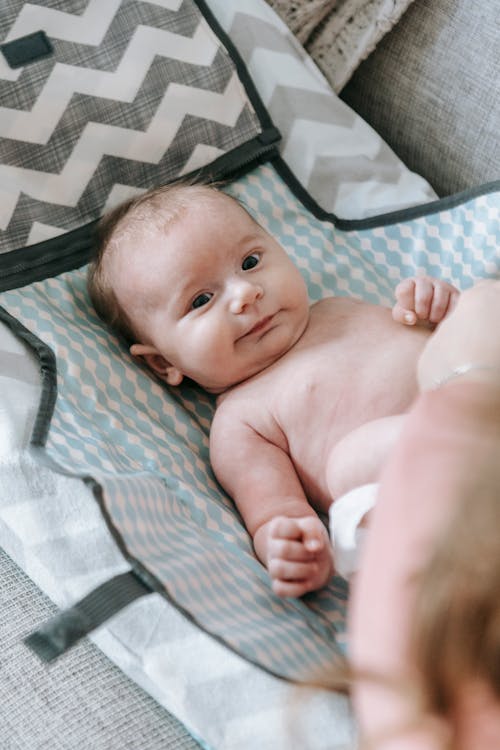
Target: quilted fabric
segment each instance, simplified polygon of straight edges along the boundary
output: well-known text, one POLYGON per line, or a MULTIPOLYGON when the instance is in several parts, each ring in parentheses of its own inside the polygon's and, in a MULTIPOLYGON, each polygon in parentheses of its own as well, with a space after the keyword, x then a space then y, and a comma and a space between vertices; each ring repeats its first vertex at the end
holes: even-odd
MULTIPOLYGON (((339 581, 301 601, 281 601, 272 595, 265 570, 254 557, 248 537, 233 506, 214 481, 208 464, 207 437, 213 405, 209 397, 192 387, 170 392, 133 364, 116 339, 111 338, 91 310, 85 291, 84 268, 1 295, 1 303, 56 352, 59 377, 59 394, 47 444, 47 454, 67 472, 93 476, 103 485, 105 506, 128 551, 165 586, 170 597, 199 624, 241 654, 274 673, 300 681, 334 660, 344 645, 343 622, 346 589, 339 581)), ((293 194, 272 166, 262 166, 232 184, 229 190, 243 200, 256 217, 285 246, 305 276, 312 301, 328 294, 348 294, 373 302, 390 303, 394 286, 403 276, 424 272, 447 278, 463 290, 476 279, 497 274, 500 270, 499 231, 499 193, 493 193, 394 223, 367 222, 339 227, 328 220, 317 219, 293 194)))

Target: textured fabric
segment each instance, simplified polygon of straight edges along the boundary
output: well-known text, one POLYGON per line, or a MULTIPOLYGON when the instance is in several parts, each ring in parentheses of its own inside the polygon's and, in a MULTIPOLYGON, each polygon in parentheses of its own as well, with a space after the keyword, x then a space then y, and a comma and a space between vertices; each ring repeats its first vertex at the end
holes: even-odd
POLYGON ((0 660, 0 683, 1 745, 4 750, 73 750, 79 748, 98 750, 194 750, 199 746, 179 722, 127 678, 89 642, 82 643, 55 668, 47 668, 22 644, 21 639, 41 621, 55 614, 55 607, 0 548, 0 641, 2 645, 0 660))
POLYGON ((379 47, 360 67, 342 93, 342 98, 373 126, 409 167, 423 175, 440 195, 444 196, 500 178, 500 8, 497 0, 481 3, 472 3, 468 0, 421 0, 411 5, 398 24, 381 42, 379 47))
POLYGON ((259 134, 261 126, 235 71, 234 64, 192 0, 114 0, 64 3, 64 11, 41 5, 33 7, 21 0, 4 0, 2 7, 2 30, 6 42, 43 27, 52 41, 54 54, 24 68, 12 69, 0 54, 0 178, 3 188, 0 210, 0 252, 39 242, 97 219, 105 209, 153 184, 160 184, 196 170, 259 134))
POLYGON ((270 6, 274 9, 285 22, 300 42, 304 45, 310 36, 328 14, 335 9, 338 4, 337 0, 309 0, 290 3, 288 0, 266 0, 270 6))
POLYGON ((266 0, 280 15, 300 41, 327 78, 334 91, 340 91, 363 59, 367 57, 386 33, 395 25, 413 0, 313 0, 299 0, 292 3, 285 0, 266 0))
POLYGON ((237 47, 272 118, 282 135, 280 146, 281 154, 298 179, 320 206, 342 218, 355 219, 391 211, 432 200, 436 195, 425 180, 409 171, 373 130, 335 95, 327 81, 289 29, 263 0, 238 0, 237 4, 223 0, 208 0, 209 5, 224 29, 237 47))

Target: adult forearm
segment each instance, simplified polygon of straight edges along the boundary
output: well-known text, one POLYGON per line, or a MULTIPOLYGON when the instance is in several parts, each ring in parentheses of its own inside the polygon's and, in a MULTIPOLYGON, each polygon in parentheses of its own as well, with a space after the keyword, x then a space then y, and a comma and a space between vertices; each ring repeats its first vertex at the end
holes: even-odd
MULTIPOLYGON (((361 565, 352 593, 349 624, 351 656, 354 669, 373 673, 373 679, 356 682, 354 700, 362 730, 370 737, 411 725, 420 709, 411 689, 421 685, 420 665, 415 663, 411 639, 418 586, 418 576, 423 571, 459 505, 469 498, 474 502, 475 490, 489 476, 493 482, 500 482, 498 455, 500 440, 500 387, 478 383, 457 383, 422 395, 409 415, 399 442, 392 454, 382 475, 377 505, 372 513, 370 531, 362 554, 361 565)), ((395 739, 376 746, 381 750, 414 748, 434 749, 430 738, 412 736, 409 730, 399 734, 399 745, 395 739)))

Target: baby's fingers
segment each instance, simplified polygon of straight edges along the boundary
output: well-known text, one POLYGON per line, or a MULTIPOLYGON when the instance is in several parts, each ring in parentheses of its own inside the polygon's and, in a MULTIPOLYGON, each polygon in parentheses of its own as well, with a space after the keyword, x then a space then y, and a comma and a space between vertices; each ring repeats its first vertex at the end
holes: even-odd
POLYGON ((453 308, 455 305, 459 295, 458 291, 452 286, 444 282, 434 282, 434 292, 432 300, 431 307, 429 314, 429 321, 434 324, 440 323, 453 308))
POLYGON ((300 519, 296 519, 302 531, 302 537, 304 548, 310 552, 318 552, 323 549, 328 542, 327 532, 318 517, 313 516, 311 517, 305 517, 300 519))
POLYGON ((408 308, 404 307, 397 302, 393 307, 392 312, 392 316, 394 320, 398 323, 411 326, 416 324, 418 319, 416 314, 413 310, 409 310, 408 308))
POLYGON ((270 575, 273 580, 290 581, 303 581, 312 577, 317 573, 318 567, 317 563, 312 561, 308 562, 297 562, 281 559, 271 559, 268 564, 268 570, 270 575))
POLYGON ((268 559, 270 560, 274 558, 279 559, 283 559, 296 562, 307 562, 316 557, 316 553, 307 550, 301 540, 293 540, 287 539, 271 538, 268 547, 268 559))
POLYGON ((291 540, 301 541, 303 533, 297 519, 283 516, 280 516, 273 519, 269 527, 270 539, 291 540))
POLYGON ((415 279, 410 278, 404 280, 397 285, 395 292, 396 302, 392 310, 392 315, 394 320, 399 323, 409 325, 414 325, 417 321, 417 316, 415 310, 415 290, 416 284, 415 279))

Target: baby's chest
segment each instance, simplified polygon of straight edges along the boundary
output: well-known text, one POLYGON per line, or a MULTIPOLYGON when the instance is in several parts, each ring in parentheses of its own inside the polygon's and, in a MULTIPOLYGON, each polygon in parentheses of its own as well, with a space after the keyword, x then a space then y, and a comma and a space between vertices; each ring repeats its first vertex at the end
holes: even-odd
POLYGON ((316 429, 321 429, 321 424, 332 425, 332 418, 339 419, 348 411, 353 411, 354 405, 364 399, 365 381, 361 362, 355 353, 341 347, 328 344, 314 349, 309 353, 293 358, 282 370, 274 382, 272 403, 268 402, 277 420, 287 435, 301 434, 306 425, 314 424, 316 429))
POLYGON ((330 444, 364 422, 404 410, 414 396, 415 380, 416 349, 401 346, 402 342, 394 340, 385 326, 374 327, 368 323, 365 329, 361 325, 356 331, 350 330, 327 336, 317 336, 286 359, 273 375, 267 406, 287 438, 290 448, 294 445, 299 446, 304 440, 309 446, 313 430, 317 440, 324 439, 330 444))

